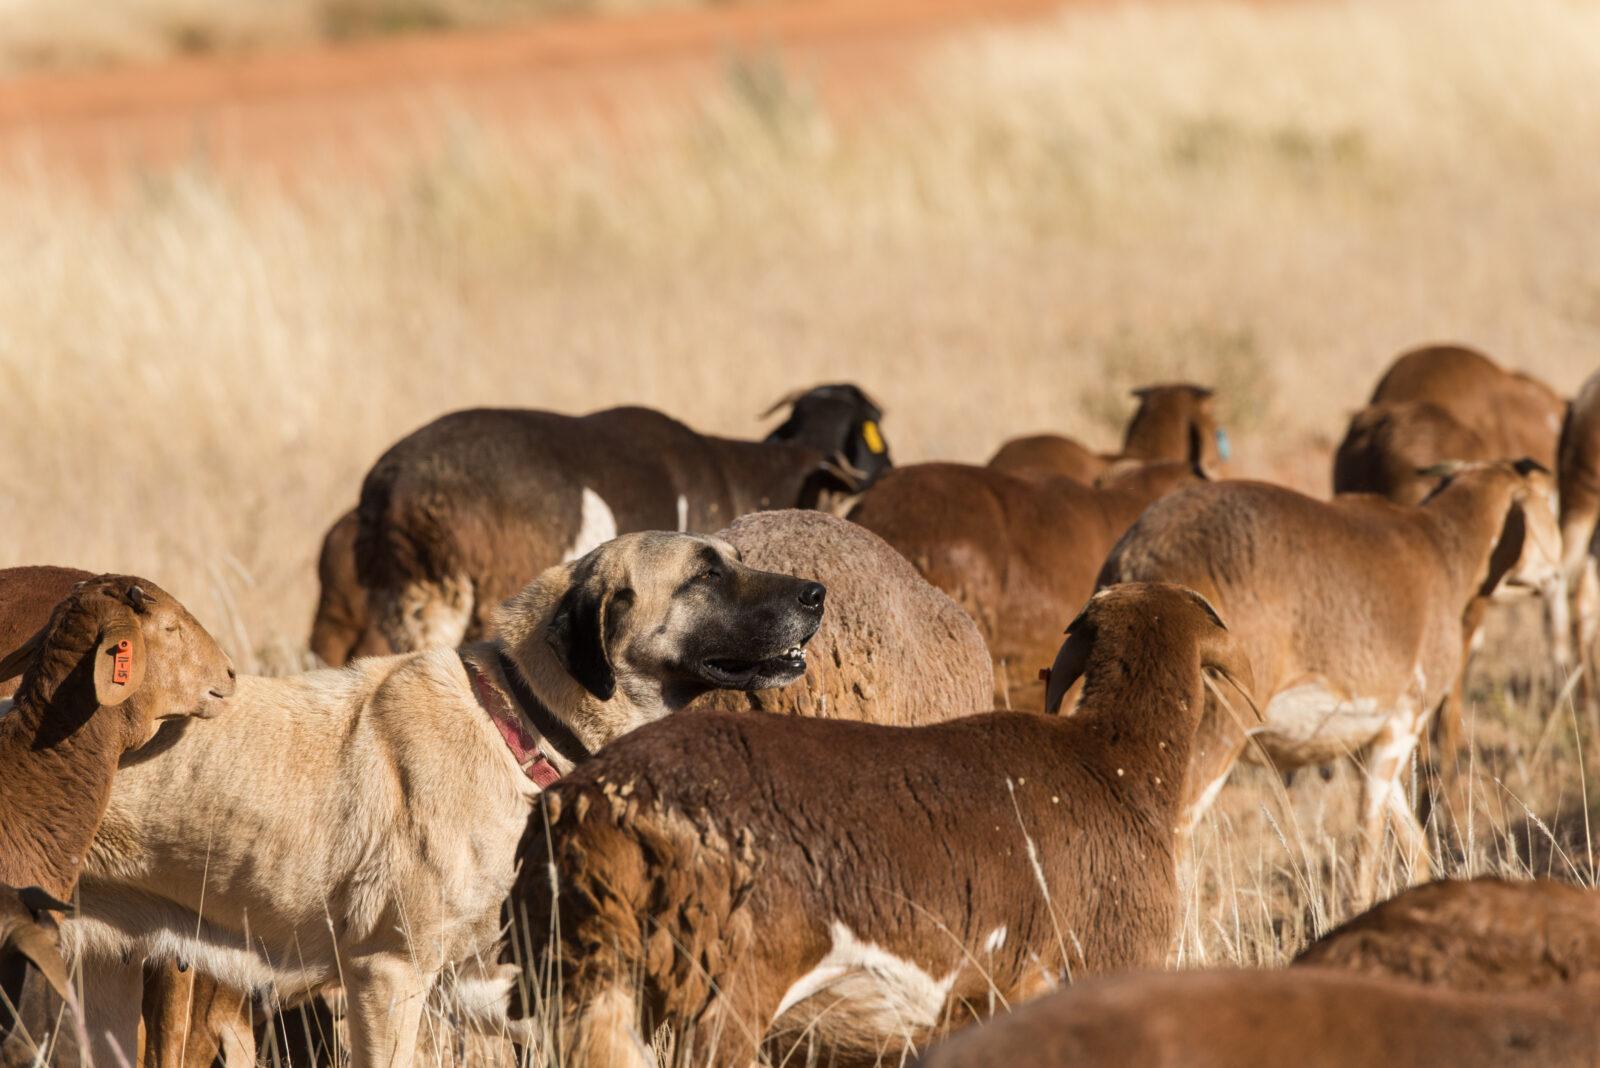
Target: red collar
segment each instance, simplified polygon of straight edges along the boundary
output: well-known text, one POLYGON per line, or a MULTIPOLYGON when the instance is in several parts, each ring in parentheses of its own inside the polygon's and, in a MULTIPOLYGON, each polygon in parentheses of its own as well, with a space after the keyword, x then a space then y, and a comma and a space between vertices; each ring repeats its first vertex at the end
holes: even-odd
POLYGON ((561 778, 561 773, 539 748, 538 740, 525 729, 515 708, 507 697, 478 666, 470 661, 463 659, 479 703, 489 715, 522 772, 543 790, 561 778))

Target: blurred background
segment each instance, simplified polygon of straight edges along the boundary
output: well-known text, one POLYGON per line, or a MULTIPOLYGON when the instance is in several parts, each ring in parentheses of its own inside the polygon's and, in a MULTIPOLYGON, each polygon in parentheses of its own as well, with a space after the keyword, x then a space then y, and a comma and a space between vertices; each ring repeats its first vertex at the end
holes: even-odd
POLYGON ((970 0, 0 0, 0 515, 0 566, 46 562, 151 575, 185 601, 249 671, 305 664, 319 540, 387 444, 448 409, 492 403, 581 412, 630 401, 659 407, 703 430, 750 438, 770 428, 757 415, 793 387, 850 379, 880 399, 895 460, 984 460, 1005 437, 1051 429, 1112 449, 1141 383, 1184 378, 1215 386, 1240 475, 1270 477, 1325 496, 1330 448, 1394 354, 1421 341, 1461 339, 1571 395, 1600 352, 1600 6, 1589 0, 1426 0, 1126 3, 970 0))

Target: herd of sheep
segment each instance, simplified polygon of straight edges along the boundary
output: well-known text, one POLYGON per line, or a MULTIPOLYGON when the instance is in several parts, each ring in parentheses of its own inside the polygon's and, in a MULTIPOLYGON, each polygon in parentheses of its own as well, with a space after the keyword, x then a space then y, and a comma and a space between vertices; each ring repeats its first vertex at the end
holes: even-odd
POLYGON ((245 677, 181 604, 149 579, 45 566, 0 570, 0 1068, 83 1065, 161 1068, 329 1063, 333 1044, 281 1026, 290 1008, 342 1005, 353 1068, 410 1066, 425 1012, 509 1041, 525 1063, 574 1066, 921 1065, 1600 1065, 1600 890, 1546 880, 1423 882, 1306 946, 1290 968, 1165 971, 1179 926, 1179 887, 1195 826, 1241 758, 1287 771, 1355 756, 1360 768, 1358 899, 1371 905, 1385 865, 1421 883, 1432 860, 1404 781, 1422 752, 1437 776, 1435 810, 1458 816, 1462 680, 1490 601, 1528 591, 1542 597, 1551 664, 1573 672, 1590 741, 1600 738, 1600 691, 1591 686, 1600 613, 1600 372, 1571 401, 1467 348, 1431 345, 1398 357, 1337 450, 1331 500, 1220 475, 1230 450, 1208 389, 1180 383, 1143 388, 1121 452, 1103 456, 1055 434, 1007 441, 988 464, 891 464, 878 404, 853 385, 820 386, 783 399, 789 416, 764 442, 711 438, 649 408, 621 408, 578 417, 517 409, 447 414, 385 451, 323 543, 311 650, 331 667, 287 678, 245 677))

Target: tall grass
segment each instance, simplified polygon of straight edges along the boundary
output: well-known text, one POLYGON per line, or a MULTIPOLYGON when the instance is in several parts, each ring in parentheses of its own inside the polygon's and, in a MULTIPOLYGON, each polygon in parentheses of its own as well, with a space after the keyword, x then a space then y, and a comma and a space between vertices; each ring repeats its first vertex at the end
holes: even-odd
POLYGON ((295 185, 220 180, 201 167, 135 175, 115 192, 83 191, 19 158, 0 180, 0 385, 10 418, 0 500, 9 519, 0 564, 50 560, 159 576, 246 655, 282 661, 302 646, 314 595, 312 565, 321 529, 354 501, 361 474, 387 443, 444 410, 470 404, 524 404, 579 411, 631 400, 660 406, 709 431, 760 434, 755 413, 796 384, 850 377, 881 396, 896 457, 982 459, 1007 435, 1054 427, 1110 446, 1136 383, 1179 376, 1214 382, 1240 441, 1241 469, 1323 487, 1323 451, 1394 352, 1421 339, 1464 338, 1571 391, 1593 363, 1600 324, 1589 220, 1599 216, 1600 8, 1567 0, 1265 7, 1208 4, 1070 12, 1047 24, 964 39, 931 55, 910 98, 842 113, 774 62, 732 61, 726 88, 687 116, 650 115, 623 144, 457 120, 458 136, 437 156, 395 159, 386 182, 316 172, 295 185))

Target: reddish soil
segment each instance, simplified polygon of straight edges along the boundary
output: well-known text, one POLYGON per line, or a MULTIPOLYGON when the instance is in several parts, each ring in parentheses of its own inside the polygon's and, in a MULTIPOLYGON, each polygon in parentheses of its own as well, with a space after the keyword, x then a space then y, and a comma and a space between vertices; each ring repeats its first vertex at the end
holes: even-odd
POLYGON ((534 133, 552 128, 616 130, 636 111, 683 108, 716 84, 732 54, 780 57, 784 71, 830 100, 858 97, 902 80, 921 49, 952 31, 987 22, 1040 17, 1061 6, 1063 0, 777 0, 771 3, 680 10, 623 17, 561 19, 497 30, 384 40, 343 47, 18 80, 0 89, 0 161, 25 152, 52 174, 73 173, 98 179, 195 158, 227 174, 287 174, 324 166, 363 170, 442 142, 460 115, 486 126, 534 133))

